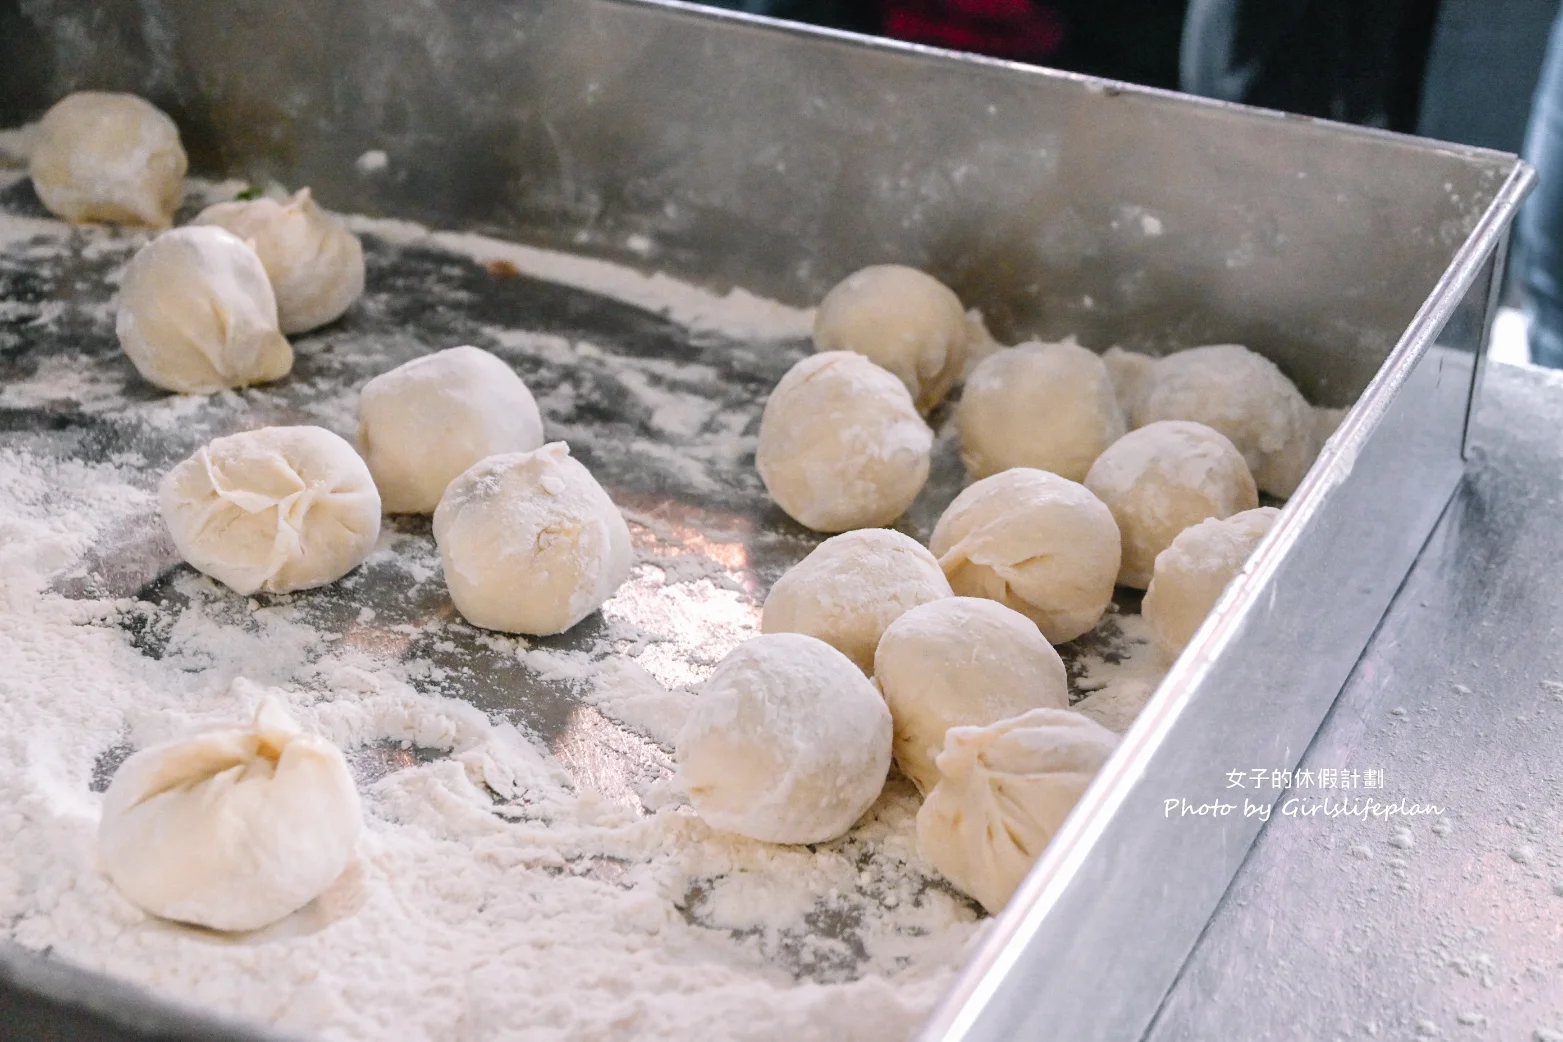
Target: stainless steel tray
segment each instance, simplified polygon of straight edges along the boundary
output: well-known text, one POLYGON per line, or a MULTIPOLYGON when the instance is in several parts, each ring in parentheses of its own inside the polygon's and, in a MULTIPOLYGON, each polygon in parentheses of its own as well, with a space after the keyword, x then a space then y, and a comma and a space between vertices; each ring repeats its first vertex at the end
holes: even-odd
MULTIPOLYGON (((177 117, 200 171, 310 185, 333 209, 412 218, 664 270, 717 291, 737 286, 805 306, 853 267, 886 259, 921 265, 947 280, 1006 337, 1075 334, 1096 349, 1115 343, 1161 352, 1208 341, 1242 341, 1275 359, 1317 404, 1355 407, 1247 572, 1182 659, 925 1031, 925 1038, 1134 1038, 1147 1023, 1259 828, 1256 818, 1167 818, 1164 799, 1224 799, 1228 769, 1292 767, 1311 737, 1461 474, 1466 421, 1513 213, 1531 173, 1512 157, 1261 113, 1067 75, 705 13, 680 4, 594 0, 428 6, 412 0, 292 0, 217 10, 192 0, 112 6, 59 0, 29 7, 0 46, 19 94, 0 98, 0 124, 21 122, 72 88, 128 89, 147 94, 177 117), (352 162, 369 149, 387 153, 385 169, 365 175, 352 162), (320 26, 300 54, 297 25, 320 26)), ((718 375, 693 390, 720 401, 757 400, 802 345, 768 354, 716 338, 693 338, 633 309, 601 319, 597 303, 551 295, 534 310, 641 351, 702 362, 718 375)), ((677 480, 652 464, 617 467, 602 453, 610 485, 702 533, 737 524, 756 503, 753 475, 733 470, 717 494, 680 495, 677 480)), ((752 532, 760 587, 809 543, 772 512, 752 532)), ((604 732, 583 762, 659 768, 658 749, 604 732)), ((597 408, 606 448, 634 425, 608 397, 597 408)), ((911 522, 923 526, 960 475, 947 466, 911 522)), ((57 446, 91 446, 91 424, 65 424, 57 446)), ((103 575, 133 588, 153 574, 114 573, 109 553, 103 575)), ((419 324, 415 340, 462 334, 419 324)), ((180 441, 148 457, 165 462, 190 446, 180 441)), ((14 420, 13 430, 36 430, 37 416, 14 420)), ((539 733, 560 725, 536 709, 539 733)))

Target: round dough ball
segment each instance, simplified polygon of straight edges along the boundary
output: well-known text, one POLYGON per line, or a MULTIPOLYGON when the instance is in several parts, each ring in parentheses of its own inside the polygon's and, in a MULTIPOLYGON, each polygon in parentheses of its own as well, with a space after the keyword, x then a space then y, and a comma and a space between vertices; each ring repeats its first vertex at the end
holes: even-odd
POLYGON ((215 439, 175 467, 164 478, 159 491, 162 516, 180 555, 192 566, 245 596, 260 591, 282 593, 316 587, 336 580, 361 564, 373 549, 380 530, 381 502, 365 464, 344 439, 318 426, 267 427, 215 439))
POLYGON ((73 93, 54 105, 41 120, 30 158, 30 174, 37 196, 50 211, 72 222, 98 221, 165 228, 170 225, 183 196, 182 180, 189 164, 176 126, 168 116, 141 98, 128 94, 89 91, 73 93))
POLYGON ((361 294, 364 287, 364 261, 361 243, 339 218, 321 209, 313 200, 309 189, 304 187, 284 202, 268 198, 214 204, 201 212, 192 223, 225 228, 252 245, 267 273, 275 293, 281 330, 288 334, 301 333, 338 319, 361 294))
POLYGON ((1067 675, 1062 659, 1029 619, 995 601, 981 598, 955 597, 924 604, 901 615, 887 629, 875 655, 875 674, 894 721, 894 756, 901 769, 925 795, 933 789, 940 777, 935 761, 945 746, 946 733, 953 727, 986 726, 1033 709, 1068 707, 1067 675))
POLYGON ((907 610, 937 599, 954 595, 933 554, 911 538, 893 530, 875 528, 848 532, 826 540, 777 580, 764 604, 760 626, 763 633, 795 632, 819 638, 843 653, 867 674, 874 669, 875 653, 886 627, 907 610))
POLYGON ((973 329, 958 297, 938 280, 914 268, 898 265, 878 265, 865 268, 844 279, 827 294, 817 310, 813 333, 817 352, 851 351, 864 356, 900 379, 912 396, 919 411, 926 413, 943 401, 964 366, 973 329))
POLYGON ((772 843, 812 843, 833 840, 848 831, 878 797, 886 781, 891 755, 892 717, 875 687, 850 660, 822 641, 802 634, 780 633, 756 637, 738 646, 720 662, 700 693, 675 745, 678 769, 695 811, 712 827, 772 843))
POLYGON ((275 298, 266 272, 254 251, 231 233, 216 227, 182 227, 162 233, 134 255, 121 282, 115 328, 122 349, 143 377, 159 387, 181 393, 202 394, 279 379, 292 369, 293 350, 278 328, 275 298))
POLYGON ((1133 427, 1141 427, 1164 419, 1199 422, 1224 434, 1243 456, 1259 489, 1280 498, 1290 497, 1314 460, 1314 413, 1292 382, 1267 358, 1239 345, 1214 345, 1185 350, 1156 361, 1153 384, 1133 410, 1133 427))
POLYGON ((1156 558, 1153 576, 1143 602, 1142 611, 1158 647, 1169 660, 1175 658, 1191 639, 1232 579, 1237 575, 1280 513, 1269 507, 1244 511, 1222 519, 1209 519, 1185 530, 1156 558))
POLYGON ((980 362, 968 377, 956 415, 963 462, 971 476, 981 478, 1015 467, 1029 467, 1053 472, 1073 481, 1081 481, 1098 455, 1126 432, 1126 425, 1103 359, 1072 342, 1048 344, 1030 343, 998 351, 980 362))
POLYGON ((906 511, 924 485, 929 472, 933 434, 920 417, 906 389, 894 376, 857 353, 838 351, 812 355, 794 365, 771 393, 762 414, 755 464, 771 496, 786 513, 805 526, 824 533, 888 525, 906 511))
POLYGON ((1118 744, 1117 736, 1085 716, 1063 709, 1040 709, 981 728, 952 728, 937 762, 942 777, 917 814, 919 853, 957 887, 995 914, 1002 910, 1118 744))
POLYGON ((536 450, 544 444, 542 422, 536 402, 525 384, 505 362, 486 351, 470 346, 459 346, 410 361, 367 382, 360 394, 358 442, 389 513, 432 513, 450 482, 478 461, 493 455, 536 450))
POLYGON ((256 930, 283 918, 322 894, 351 863, 362 823, 358 793, 341 751, 327 739, 303 733, 274 695, 266 695, 249 726, 207 731, 133 753, 119 768, 105 793, 98 839, 101 863, 118 890, 145 911, 163 918, 225 931, 256 930))
POLYGON ((1258 506, 1256 487, 1242 456, 1227 438, 1203 424, 1180 421, 1159 421, 1131 432, 1108 449, 1093 466, 1084 483, 1111 510, 1122 536, 1122 557, 1118 583, 1143 590, 1149 584, 1157 555, 1169 546, 1181 531, 1209 517, 1223 517, 1258 506))
POLYGON ((629 528, 613 502, 585 467, 571 457, 565 442, 552 442, 535 451, 491 456, 477 463, 450 482, 433 516, 433 529, 453 603, 469 623, 482 628, 539 636, 564 632, 598 609, 627 579, 632 558, 629 528))
POLYGON ((929 544, 957 595, 992 598, 1030 618, 1052 644, 1066 643, 1095 627, 1110 603, 1120 560, 1120 535, 1111 511, 1085 487, 1052 473, 1029 468, 1014 468, 973 483, 956 497, 938 521, 929 544))

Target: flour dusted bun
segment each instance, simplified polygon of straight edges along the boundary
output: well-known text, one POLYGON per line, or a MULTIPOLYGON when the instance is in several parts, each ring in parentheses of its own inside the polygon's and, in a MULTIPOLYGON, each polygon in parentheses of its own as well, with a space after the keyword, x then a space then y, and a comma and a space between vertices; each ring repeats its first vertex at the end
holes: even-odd
POLYGON ((985 726, 1036 708, 1066 709, 1068 701, 1067 675, 1061 658, 1028 618, 992 600, 956 596, 928 603, 905 612, 887 628, 875 655, 875 676, 894 721, 894 753, 897 764, 925 795, 940 779, 935 759, 945 747, 945 734, 954 726, 985 726))
MULTIPOLYGON (((360 799, 341 752, 326 739, 302 732, 275 695, 266 695, 248 726, 206 731, 136 752, 120 766, 105 794, 99 834, 100 857, 107 874, 124 895, 147 912, 163 918, 226 931, 256 930, 289 915, 323 893, 350 864, 361 827, 360 799)), ((247 691, 247 681, 235 681, 235 692, 247 691)))
POLYGON ((826 642, 851 659, 864 673, 873 671, 877 645, 887 626, 908 609, 954 595, 936 559, 918 542, 898 532, 878 528, 853 531, 827 539, 775 583, 764 604, 761 622, 762 633, 790 632, 807 634, 826 642))
POLYGON ((933 436, 899 380, 858 353, 836 351, 812 355, 793 366, 771 393, 763 411, 756 456, 757 469, 775 502, 794 519, 813 530, 829 532, 888 525, 907 510, 927 480, 933 436))
POLYGON ((157 386, 177 392, 202 394, 279 379, 290 371, 294 352, 278 328, 275 298, 265 271, 253 249, 227 231, 213 227, 183 227, 164 232, 137 252, 125 270, 118 299, 116 330, 121 347, 142 376, 157 386))
POLYGON ((1037 709, 983 728, 961 727, 951 729, 937 763, 941 778, 917 815, 918 848, 922 856, 956 886, 994 913, 1001 911, 1116 746, 1118 737, 1085 716, 1063 709, 1037 709))
POLYGON ((1292 495, 1314 459, 1315 417, 1295 385, 1268 359, 1239 345, 1214 345, 1185 350, 1156 361, 1153 384, 1133 410, 1133 426, 1142 427, 1160 420, 1181 420, 1202 423, 1226 436, 1241 452, 1260 490, 1283 499, 1292 495))
POLYGON ((1076 482, 1082 480, 1097 456, 1124 433, 1127 427, 1102 358, 1073 342, 1056 343, 1029 343, 995 352, 978 364, 968 377, 956 415, 963 461, 971 476, 981 478, 1015 467, 1029 467, 1052 472, 1076 482))
POLYGON ((1084 486, 1049 472, 1028 468, 1013 468, 974 483, 956 497, 938 521, 929 545, 957 594, 993 599, 1029 617, 1049 641, 1060 645, 1094 628, 1110 602, 1120 561, 1120 535, 1111 511, 1084 486))
POLYGON ((1156 358, 1152 356, 1130 351, 1114 346, 1105 351, 1101 357, 1115 389, 1117 400, 1126 417, 1131 417, 1141 401, 1145 398, 1154 382, 1156 358))
POLYGON ((534 451, 491 456, 477 463, 450 482, 434 514, 433 527, 452 601, 467 621, 482 628, 533 635, 562 633, 599 608, 627 578, 631 562, 631 536, 622 515, 588 470, 570 456, 567 444, 554 441, 534 451))
POLYGON ((773 843, 809 843, 829 841, 845 833, 879 796, 886 779, 891 757, 891 717, 876 688, 848 658, 820 640, 801 634, 779 633, 756 637, 738 646, 720 663, 702 689, 677 740, 676 754, 680 775, 695 811, 712 827, 773 843))
POLYGON ((418 358, 370 380, 360 393, 358 445, 368 464, 388 513, 431 513, 450 482, 469 467, 490 455, 533 451, 543 445, 542 421, 535 400, 524 383, 506 363, 488 352, 472 346, 460 346, 418 358))
POLYGON ((1168 659, 1177 657, 1280 514, 1275 508, 1258 508, 1237 513, 1223 519, 1209 519, 1182 532, 1156 559, 1154 574, 1141 609, 1157 645, 1168 659))
POLYGON ((851 351, 864 356, 901 379, 921 412, 929 411, 943 400, 965 365, 969 341, 976 333, 957 296, 939 281, 916 269, 898 265, 875 265, 847 277, 827 294, 817 310, 814 331, 815 348, 820 352, 851 351))
POLYGON ((185 562, 241 594, 287 592, 318 587, 342 577, 367 559, 379 535, 381 505, 367 468, 348 443, 330 431, 311 426, 262 428, 215 439, 169 471, 160 485, 160 510, 174 543, 185 562))
POLYGON ((1086 487, 1111 509, 1123 539, 1119 583, 1143 590, 1150 582, 1156 557, 1185 529, 1209 517, 1223 517, 1258 506, 1256 487, 1242 456, 1227 438, 1203 424, 1180 421, 1158 421, 1127 434, 1102 455, 1085 478, 1086 487))
POLYGON ((283 201, 266 198, 215 204, 202 211, 192 223, 222 227, 251 244, 266 271, 275 293, 281 330, 286 334, 300 333, 330 322, 341 316, 363 292, 365 268, 361 243, 340 219, 319 208, 307 187, 283 201))
POLYGON ((50 211, 72 222, 98 221, 163 228, 169 226, 183 196, 182 181, 188 164, 174 121, 145 100, 127 93, 75 92, 54 105, 41 120, 30 158, 30 174, 37 196, 50 211))

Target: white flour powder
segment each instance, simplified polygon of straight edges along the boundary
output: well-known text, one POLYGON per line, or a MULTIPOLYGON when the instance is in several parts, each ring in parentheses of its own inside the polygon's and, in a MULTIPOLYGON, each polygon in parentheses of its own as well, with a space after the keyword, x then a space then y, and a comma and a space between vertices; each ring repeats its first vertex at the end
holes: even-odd
MULTIPOLYGON (((324 592, 247 601, 184 568, 152 588, 151 601, 62 596, 76 581, 113 563, 115 547, 157 545, 153 488, 159 469, 131 449, 98 464, 63 461, 31 441, 0 451, 0 824, 0 936, 176 997, 311 1037, 334 1039, 905 1039, 942 993, 980 927, 973 906, 935 879, 915 854, 915 793, 899 777, 849 838, 814 848, 773 846, 712 833, 686 806, 669 779, 668 744, 717 656, 756 631, 758 591, 721 562, 741 558, 743 545, 627 503, 639 553, 634 573, 584 640, 564 650, 474 631, 446 611, 393 620, 354 600, 367 582, 395 583, 409 602, 440 597, 439 561, 427 534, 388 527, 365 568, 324 592), (365 798, 366 830, 356 865, 319 901, 260 934, 226 937, 148 918, 111 888, 95 859, 99 792, 124 754, 208 722, 243 720, 249 709, 228 692, 237 675, 285 690, 293 713, 347 750, 365 798), (535 733, 483 708, 485 684, 505 683, 503 666, 560 691, 562 719, 535 733), (480 664, 453 653, 461 641, 486 657, 480 664)), ((736 293, 722 298, 661 278, 488 240, 416 231, 443 247, 506 260, 524 270, 661 312, 687 325, 754 339, 796 337, 807 316, 736 293)), ((153 397, 105 369, 58 359, 0 390, 0 405, 100 417, 160 437, 195 425, 252 424, 280 405, 267 389, 201 398, 153 397)), ((695 453, 734 461, 752 447, 739 417, 700 397, 646 381, 658 366, 699 367, 651 358, 580 357, 591 346, 555 339, 552 349, 612 373, 634 395, 651 431, 686 435, 695 453)), ((55 222, 0 217, 0 244, 56 257, 68 238, 55 222)), ((352 430, 354 395, 300 385, 303 408, 343 434, 352 430)), ((127 240, 96 232, 72 249, 117 258, 127 240)), ((546 335, 502 329, 494 337, 546 353, 546 335)), ((60 320, 43 305, 27 305, 40 329, 60 320)))

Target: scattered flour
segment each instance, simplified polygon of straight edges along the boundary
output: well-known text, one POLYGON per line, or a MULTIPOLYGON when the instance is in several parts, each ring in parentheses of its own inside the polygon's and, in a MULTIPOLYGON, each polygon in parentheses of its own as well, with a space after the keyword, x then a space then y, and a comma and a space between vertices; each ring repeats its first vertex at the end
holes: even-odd
POLYGON ((737 288, 722 296, 659 273, 648 274, 609 262, 513 243, 473 233, 436 231, 409 221, 351 216, 346 220, 354 232, 374 235, 399 244, 423 243, 484 264, 502 262, 511 265, 520 274, 578 288, 655 312, 696 331, 716 331, 739 338, 790 339, 810 336, 814 309, 793 308, 737 288))
MULTIPOLYGON (((162 396, 136 381, 113 346, 110 289, 63 312, 46 298, 0 317, 0 348, 28 364, 0 389, 0 406, 61 418, 66 435, 28 435, 0 449, 0 813, 0 937, 225 1013, 321 1039, 906 1039, 947 987, 982 926, 976 907, 938 880, 915 853, 916 792, 898 777, 848 838, 810 848, 773 846, 714 833, 684 805, 668 752, 700 683, 726 651, 756 631, 762 589, 752 554, 806 552, 730 511, 624 492, 638 559, 630 580, 580 632, 534 642, 477 631, 450 613, 426 522, 388 523, 367 563, 338 584, 306 593, 241 599, 174 561, 156 519, 155 483, 166 467, 212 435, 271 422, 317 422, 348 435, 357 420, 355 379, 425 345, 347 328, 305 341, 296 373, 281 384, 200 398, 162 396), (129 752, 200 726, 245 718, 229 687, 240 676, 284 691, 294 714, 346 750, 365 799, 366 830, 355 866, 321 899, 264 932, 234 937, 147 918, 108 883, 95 859, 100 791, 129 752)), ((709 393, 724 377, 702 362, 612 354, 588 341, 492 326, 493 341, 538 364, 612 378, 641 424, 626 448, 682 490, 729 489, 753 448, 752 414, 709 393)), ((738 293, 720 297, 660 277, 490 240, 400 228, 405 237, 657 310, 690 328, 764 341, 806 335, 809 316, 738 293)), ((142 237, 0 215, 4 256, 108 288, 142 237)), ((563 417, 589 389, 564 379, 539 394, 545 413, 563 417)), ((194 184, 192 196, 219 199, 237 187, 194 184)), ((374 221, 373 234, 397 235, 397 226, 374 221)))
MULTIPOLYGON (((0 685, 0 822, 16 840, 0 852, 0 918, 18 943, 244 1017, 323 1038, 905 1038, 939 995, 977 925, 974 910, 917 868, 914 834, 915 794, 897 781, 851 838, 814 849, 775 847, 714 834, 676 800, 647 816, 586 785, 571 764, 572 728, 547 745, 440 689, 416 664, 319 623, 330 602, 304 596, 245 602, 182 570, 166 589, 166 600, 187 602, 177 614, 132 600, 72 600, 41 590, 49 573, 67 570, 98 535, 127 515, 152 510, 151 497, 112 466, 39 462, 10 451, 0 455, 0 657, 8 666, 0 685), (111 888, 93 859, 99 789, 124 753, 206 724, 244 718, 227 685, 238 674, 287 687, 294 712, 347 750, 358 771, 369 818, 357 865, 323 898, 258 935, 224 937, 148 919, 111 888)), ((541 674, 585 686, 588 700, 666 744, 691 696, 664 688, 634 660, 591 652, 550 652, 515 641, 511 653, 541 674)), ((626 620, 658 586, 654 567, 643 567, 620 610, 626 620)), ((410 627, 409 641, 442 635, 449 627, 410 627)), ((397 550, 394 537, 377 553, 381 567, 397 550)))

